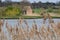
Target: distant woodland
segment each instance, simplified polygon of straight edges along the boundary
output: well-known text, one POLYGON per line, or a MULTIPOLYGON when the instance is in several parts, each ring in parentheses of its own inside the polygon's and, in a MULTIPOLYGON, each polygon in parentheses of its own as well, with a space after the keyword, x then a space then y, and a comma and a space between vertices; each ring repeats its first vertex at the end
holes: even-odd
POLYGON ((28 2, 29 1, 23 2, 25 1, 17 2, 7 1, 1 2, 0 0, 0 7, 12 6, 16 5, 14 6, 18 6, 29 5, 33 8, 31 9, 36 8, 50 8, 48 7, 56 8, 60 8, 59 5, 60 7, 60 2, 55 3, 51 2, 46 2, 44 3, 40 1, 37 3, 36 2, 32 3, 28 2))

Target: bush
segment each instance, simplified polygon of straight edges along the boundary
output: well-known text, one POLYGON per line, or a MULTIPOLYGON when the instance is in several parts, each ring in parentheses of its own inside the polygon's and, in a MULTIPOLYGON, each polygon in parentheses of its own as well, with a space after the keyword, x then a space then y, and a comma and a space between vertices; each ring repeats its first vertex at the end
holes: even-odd
POLYGON ((6 16, 17 16, 21 15, 21 11, 20 8, 16 7, 8 6, 5 10, 6 16))
POLYGON ((53 10, 54 9, 51 8, 47 9, 47 12, 53 12, 53 10))
POLYGON ((38 9, 39 8, 35 8, 34 10, 33 8, 33 13, 40 13, 40 8, 38 9))

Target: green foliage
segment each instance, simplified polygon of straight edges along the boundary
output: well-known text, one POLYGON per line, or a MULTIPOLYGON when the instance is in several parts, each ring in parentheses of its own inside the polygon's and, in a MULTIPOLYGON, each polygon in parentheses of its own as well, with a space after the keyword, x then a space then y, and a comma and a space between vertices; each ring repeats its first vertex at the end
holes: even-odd
POLYGON ((46 12, 52 13, 50 12, 60 14, 60 9, 54 9, 50 8, 46 10, 48 11, 46 12))
POLYGON ((52 8, 48 8, 47 11, 48 12, 53 12, 53 9, 52 8))
POLYGON ((0 17, 5 16, 5 13, 4 12, 5 8, 1 7, 0 8, 0 17))
POLYGON ((13 7, 9 6, 5 9, 5 11, 12 10, 13 10, 13 7))
POLYGON ((6 16, 8 16, 12 17, 21 15, 21 11, 20 8, 16 7, 8 6, 5 10, 6 16))
POLYGON ((54 13, 60 14, 60 9, 55 9, 57 10, 53 10, 54 13))
POLYGON ((39 9, 37 8, 32 10, 34 11, 32 12, 36 13, 40 13, 41 9, 40 11, 40 7, 39 9))

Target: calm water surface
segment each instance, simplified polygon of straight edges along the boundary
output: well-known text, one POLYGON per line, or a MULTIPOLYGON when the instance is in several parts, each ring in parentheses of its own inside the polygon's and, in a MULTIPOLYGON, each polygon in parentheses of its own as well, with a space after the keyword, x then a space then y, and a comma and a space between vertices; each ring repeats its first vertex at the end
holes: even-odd
MULTIPOLYGON (((43 23, 43 19, 29 19, 25 19, 30 27, 32 26, 34 20, 36 21, 37 26, 41 26, 43 23)), ((4 23, 5 25, 6 21, 10 24, 9 25, 15 26, 14 25, 18 24, 18 19, 5 19, 5 23, 4 23)), ((60 19, 53 19, 55 23, 60 22, 60 19)), ((46 21, 46 25, 49 24, 48 19, 46 21)), ((25 26, 24 22, 23 21, 22 25, 25 26)))

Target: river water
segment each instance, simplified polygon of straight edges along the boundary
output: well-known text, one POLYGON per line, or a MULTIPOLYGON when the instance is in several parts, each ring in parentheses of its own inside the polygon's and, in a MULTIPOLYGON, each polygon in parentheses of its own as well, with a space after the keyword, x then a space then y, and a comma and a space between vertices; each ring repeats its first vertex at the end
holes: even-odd
MULTIPOLYGON (((36 23, 38 28, 42 26, 43 24, 43 19, 25 19, 23 19, 27 21, 29 27, 32 28, 33 22, 35 20, 36 23)), ((13 27, 15 26, 19 23, 18 19, 5 19, 4 26, 5 27, 6 26, 6 22, 9 22, 7 23, 13 27)), ((60 19, 53 19, 56 25, 58 22, 60 22, 60 19)), ((49 21, 47 18, 45 25, 46 26, 50 25, 49 24, 48 20, 49 21)), ((26 25, 23 21, 22 23, 22 26, 25 27, 26 27, 26 25)), ((4 29, 5 29, 5 28, 4 27, 4 29)))
MULTIPOLYGON (((29 19, 25 19, 30 27, 32 26, 34 20, 36 21, 37 26, 39 26, 43 24, 43 19, 29 19)), ((5 19, 5 24, 6 22, 6 21, 11 25, 13 26, 17 24, 18 23, 18 19, 5 19)), ((55 23, 56 23, 60 22, 60 19, 53 19, 55 23)), ((50 23, 47 21, 49 21, 47 18, 45 25, 46 23, 46 25, 50 23)), ((21 24, 24 25, 24 22, 21 24)))

